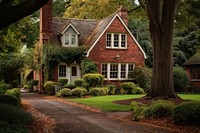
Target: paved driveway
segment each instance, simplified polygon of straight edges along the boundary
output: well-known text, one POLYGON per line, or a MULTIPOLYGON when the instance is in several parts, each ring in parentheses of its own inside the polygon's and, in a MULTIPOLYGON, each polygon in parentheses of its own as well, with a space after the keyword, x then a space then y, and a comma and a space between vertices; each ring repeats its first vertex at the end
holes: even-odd
POLYGON ((55 133, 168 133, 170 132, 163 129, 132 123, 126 123, 122 121, 110 118, 107 113, 100 113, 92 112, 88 110, 85 110, 79 107, 66 104, 66 103, 56 101, 49 99, 45 99, 43 95, 32 93, 22 93, 22 99, 23 99, 30 103, 31 105, 42 113, 54 119, 56 123, 56 126, 55 133))

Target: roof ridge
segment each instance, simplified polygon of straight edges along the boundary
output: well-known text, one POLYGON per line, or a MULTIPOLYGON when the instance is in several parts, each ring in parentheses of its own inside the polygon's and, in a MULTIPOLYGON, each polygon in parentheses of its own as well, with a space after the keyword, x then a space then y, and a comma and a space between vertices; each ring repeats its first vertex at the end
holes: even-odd
POLYGON ((52 18, 61 19, 72 20, 85 21, 96 21, 96 22, 100 20, 92 19, 85 19, 77 18, 73 18, 59 17, 54 17, 52 18))

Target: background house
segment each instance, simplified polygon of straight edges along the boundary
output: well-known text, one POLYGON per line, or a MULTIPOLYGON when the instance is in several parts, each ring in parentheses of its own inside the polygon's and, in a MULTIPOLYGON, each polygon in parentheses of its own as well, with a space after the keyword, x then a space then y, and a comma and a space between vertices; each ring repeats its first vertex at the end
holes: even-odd
POLYGON ((195 86, 200 88, 200 49, 198 49, 197 52, 184 63, 183 66, 185 66, 188 77, 191 84, 195 86))
MULTIPOLYGON (((51 44, 55 47, 62 47, 63 49, 68 48, 75 48, 83 46, 86 48, 85 52, 87 58, 93 61, 97 64, 98 68, 98 72, 105 76, 105 82, 113 83, 117 85, 123 81, 126 81, 130 80, 129 75, 133 70, 135 66, 144 66, 146 55, 145 53, 128 28, 127 26, 128 22, 128 12, 126 8, 120 7, 116 12, 109 16, 101 20, 82 19, 64 18, 52 18, 52 0, 50 0, 45 6, 41 8, 40 13, 40 34, 39 45, 42 49, 42 45, 51 44)), ((53 78, 52 80, 56 81, 63 78, 68 78, 69 83, 73 83, 74 80, 82 76, 80 62, 74 61, 70 63, 67 63, 61 59, 54 67, 54 69, 52 72, 53 78)), ((43 67, 34 72, 34 79, 38 79, 40 88, 41 88, 44 81, 43 67)))

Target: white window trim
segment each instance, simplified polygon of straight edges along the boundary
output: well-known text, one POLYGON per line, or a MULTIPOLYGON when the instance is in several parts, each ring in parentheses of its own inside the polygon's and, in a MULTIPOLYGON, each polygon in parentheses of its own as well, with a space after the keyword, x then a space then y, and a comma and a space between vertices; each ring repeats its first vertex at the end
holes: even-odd
POLYGON ((62 37, 62 46, 65 47, 78 47, 78 35, 77 34, 73 34, 65 33, 62 37), (65 38, 67 34, 69 38, 69 43, 67 46, 65 43, 65 38), (70 43, 72 42, 72 35, 75 35, 75 44, 70 43))
POLYGON ((133 64, 133 69, 134 71, 135 65, 134 63, 102 63, 101 66, 101 70, 102 72, 102 68, 103 64, 107 64, 107 78, 104 79, 107 80, 130 80, 132 79, 128 77, 129 70, 128 72, 129 68, 129 64, 133 64), (110 78, 110 65, 113 64, 118 64, 118 78, 110 78), (126 66, 125 65, 126 69, 126 75, 125 73, 126 77, 125 78, 121 78, 121 64, 125 64, 126 66))
POLYGON ((107 33, 106 36, 106 48, 111 49, 127 49, 127 34, 123 33, 107 33), (118 47, 115 47, 114 44, 114 34, 118 34, 118 40, 119 38, 118 43, 118 47), (107 34, 111 34, 111 46, 109 46, 111 47, 107 46, 107 34), (122 47, 121 44, 121 36, 124 35, 125 35, 125 47, 122 47))

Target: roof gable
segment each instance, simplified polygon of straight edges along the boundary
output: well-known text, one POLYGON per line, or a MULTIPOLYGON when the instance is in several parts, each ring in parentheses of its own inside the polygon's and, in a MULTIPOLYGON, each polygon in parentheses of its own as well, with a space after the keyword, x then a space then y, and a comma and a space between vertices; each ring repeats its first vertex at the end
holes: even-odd
POLYGON ((115 19, 118 18, 122 24, 128 32, 132 38, 136 43, 136 44, 139 48, 143 54, 144 58, 146 58, 146 55, 142 48, 137 41, 130 31, 127 26, 118 13, 114 14, 100 21, 91 35, 88 42, 90 47, 88 51, 87 52, 87 57, 88 57, 91 51, 94 47, 105 32, 115 19))
POLYGON ((76 29, 78 28, 74 28, 76 27, 72 24, 71 20, 70 23, 65 26, 64 27, 62 31, 60 32, 62 33, 58 33, 62 35, 71 27, 79 36, 80 32, 76 29))

